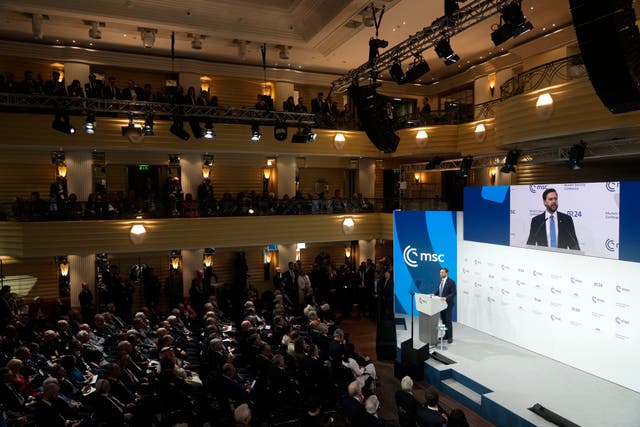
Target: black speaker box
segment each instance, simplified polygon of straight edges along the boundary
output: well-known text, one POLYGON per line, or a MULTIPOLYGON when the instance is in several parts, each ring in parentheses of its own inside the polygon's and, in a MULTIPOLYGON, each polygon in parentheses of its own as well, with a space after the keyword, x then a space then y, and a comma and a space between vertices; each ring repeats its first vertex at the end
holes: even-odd
POLYGON ((396 357, 396 330, 395 321, 391 320, 383 320, 378 322, 376 337, 376 354, 378 360, 394 360, 396 357))
POLYGON ((401 343, 401 362, 394 367, 394 372, 397 378, 400 379, 406 375, 408 375, 415 381, 420 381, 424 379, 424 363, 430 356, 428 343, 419 349, 413 349, 413 339, 409 339, 401 343))
POLYGON ((583 60, 593 87, 603 104, 614 114, 632 111, 640 109, 640 33, 635 22, 636 18, 631 0, 570 0, 570 4, 573 21, 583 60))
POLYGON ((400 138, 395 133, 385 115, 383 98, 377 94, 376 89, 380 84, 361 86, 352 85, 349 89, 349 94, 355 107, 364 130, 372 143, 380 150, 386 153, 392 153, 396 151, 400 138))

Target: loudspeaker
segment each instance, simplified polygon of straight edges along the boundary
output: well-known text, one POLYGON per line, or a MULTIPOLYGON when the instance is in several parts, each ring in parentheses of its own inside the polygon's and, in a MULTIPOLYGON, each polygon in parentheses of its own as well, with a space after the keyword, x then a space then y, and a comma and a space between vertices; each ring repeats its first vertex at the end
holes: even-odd
POLYGON ((572 17, 583 60, 594 89, 605 106, 614 114, 632 111, 640 109, 640 33, 635 22, 636 18, 631 0, 570 0, 572 17))
POLYGON ((392 153, 396 151, 400 138, 393 130, 384 110, 384 99, 377 94, 376 89, 382 84, 379 83, 371 85, 359 87, 361 86, 351 85, 349 89, 349 94, 354 104, 363 128, 370 140, 377 148, 385 153, 392 153))
POLYGON ((395 321, 391 320, 382 320, 378 322, 376 336, 376 354, 378 360, 394 360, 396 357, 396 330, 395 321))
POLYGON ((413 349, 413 339, 409 339, 401 343, 401 362, 394 367, 394 373, 399 380, 406 375, 408 375, 415 381, 420 381, 424 379, 424 363, 430 356, 428 343, 419 349, 413 349))

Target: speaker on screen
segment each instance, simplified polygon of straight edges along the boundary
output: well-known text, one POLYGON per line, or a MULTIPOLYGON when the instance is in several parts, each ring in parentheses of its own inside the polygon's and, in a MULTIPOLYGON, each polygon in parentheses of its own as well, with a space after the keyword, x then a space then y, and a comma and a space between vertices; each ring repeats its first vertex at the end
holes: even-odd
POLYGON ((570 0, 571 13, 583 60, 593 87, 603 104, 614 114, 632 111, 640 109, 640 33, 636 24, 636 17, 631 0, 570 0))

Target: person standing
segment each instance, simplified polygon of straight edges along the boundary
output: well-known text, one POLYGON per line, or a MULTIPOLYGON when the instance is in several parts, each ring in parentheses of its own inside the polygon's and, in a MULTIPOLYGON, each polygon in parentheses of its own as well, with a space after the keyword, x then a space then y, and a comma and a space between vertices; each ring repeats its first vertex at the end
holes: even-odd
POLYGON ((455 281, 448 277, 448 269, 444 267, 440 269, 440 280, 438 288, 435 290, 435 294, 447 302, 447 308, 441 312, 441 318, 443 323, 447 329, 443 339, 447 339, 448 343, 452 343, 452 317, 454 302, 454 298, 456 295, 456 286, 455 281))
POLYGON ((82 321, 88 323, 92 321, 94 316, 93 297, 92 293, 87 282, 82 282, 81 285, 82 289, 78 297, 81 308, 82 321))
POLYGON ((547 188, 542 195, 545 211, 531 219, 530 230, 527 245, 533 245, 576 250, 580 250, 572 217, 558 211, 558 194, 556 190, 552 188, 547 188))

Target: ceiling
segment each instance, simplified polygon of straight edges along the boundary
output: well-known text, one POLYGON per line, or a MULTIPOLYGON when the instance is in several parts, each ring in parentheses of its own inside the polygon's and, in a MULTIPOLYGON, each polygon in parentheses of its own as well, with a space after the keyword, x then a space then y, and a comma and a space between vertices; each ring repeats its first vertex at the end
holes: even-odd
MULTIPOLYGON (((366 26, 364 20, 372 15, 368 7, 373 3, 365 0, 184 0, 179 2, 172 0, 69 0, 54 2, 49 0, 2 0, 0 4, 0 39, 54 45, 74 46, 87 49, 132 52, 148 55, 171 56, 171 33, 175 34, 175 55, 179 57, 238 64, 262 65, 260 47, 265 42, 267 66, 323 73, 342 74, 365 63, 368 58, 368 40, 375 35, 375 28, 366 26), (155 30, 155 41, 150 49, 143 47, 140 30, 145 28, 155 30), (33 14, 42 15, 41 39, 34 38, 32 19, 33 14), (89 37, 92 22, 97 22, 101 35, 100 40, 89 37), (192 40, 202 36, 202 50, 192 49, 192 40), (279 56, 283 47, 288 53, 288 60, 279 56)), ((450 44, 461 58, 459 63, 446 68, 431 49, 423 53, 432 70, 424 82, 433 81, 456 74, 491 57, 499 56, 526 42, 570 25, 571 17, 567 0, 522 0, 522 7, 527 19, 534 24, 534 30, 495 48, 490 38, 491 28, 500 19, 497 15, 453 37, 450 44)), ((443 0, 375 0, 376 9, 385 7, 379 37, 388 41, 391 48, 426 27, 443 14, 443 0)))

